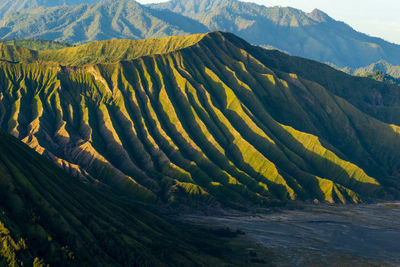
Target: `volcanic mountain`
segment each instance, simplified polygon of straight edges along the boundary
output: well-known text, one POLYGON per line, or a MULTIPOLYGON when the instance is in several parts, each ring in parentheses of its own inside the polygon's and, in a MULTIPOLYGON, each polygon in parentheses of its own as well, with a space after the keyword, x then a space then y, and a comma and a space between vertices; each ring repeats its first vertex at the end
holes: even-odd
POLYGON ((378 82, 371 79, 351 76, 320 63, 253 46, 232 34, 219 32, 213 33, 145 40, 116 40, 95 42, 59 50, 35 51, 20 47, 0 45, 0 126, 73 175, 91 183, 107 185, 125 196, 145 201, 195 205, 199 203, 234 207, 263 206, 294 200, 317 200, 330 202, 355 203, 373 198, 390 199, 399 198, 400 115, 400 93, 398 86, 378 82))

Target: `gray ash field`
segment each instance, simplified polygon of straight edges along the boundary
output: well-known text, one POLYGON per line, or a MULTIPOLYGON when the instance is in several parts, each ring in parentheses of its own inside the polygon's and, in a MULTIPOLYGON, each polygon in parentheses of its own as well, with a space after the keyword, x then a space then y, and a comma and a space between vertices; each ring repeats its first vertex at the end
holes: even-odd
POLYGON ((228 227, 235 230, 239 229, 245 232, 243 238, 271 252, 270 256, 264 260, 272 265, 289 266, 400 266, 400 203, 383 203, 385 204, 362 205, 306 205, 302 210, 286 210, 269 214, 254 215, 244 214, 237 214, 230 216, 185 216, 186 220, 197 224, 218 227, 228 227))

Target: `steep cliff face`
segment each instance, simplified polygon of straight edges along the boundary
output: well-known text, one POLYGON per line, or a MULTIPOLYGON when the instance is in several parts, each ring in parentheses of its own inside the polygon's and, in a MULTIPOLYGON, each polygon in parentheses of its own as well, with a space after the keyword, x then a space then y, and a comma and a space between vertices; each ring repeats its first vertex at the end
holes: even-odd
POLYGON ((134 197, 151 201, 157 199, 169 202, 192 203, 196 201, 235 206, 254 204, 268 204, 295 199, 317 199, 330 202, 358 202, 369 197, 384 198, 398 197, 399 173, 400 129, 389 116, 396 114, 398 96, 392 87, 371 80, 348 76, 324 65, 251 46, 233 35, 216 32, 210 34, 150 41, 144 46, 139 42, 131 41, 132 51, 113 48, 127 41, 100 42, 62 50, 26 53, 12 57, 12 62, 0 62, 0 126, 71 173, 100 181, 134 197))

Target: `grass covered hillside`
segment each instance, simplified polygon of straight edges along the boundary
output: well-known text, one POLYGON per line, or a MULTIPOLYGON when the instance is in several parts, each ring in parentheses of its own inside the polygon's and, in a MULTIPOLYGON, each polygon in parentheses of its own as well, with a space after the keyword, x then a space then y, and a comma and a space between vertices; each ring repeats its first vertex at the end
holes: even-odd
POLYGON ((384 82, 392 84, 400 84, 400 79, 398 78, 394 78, 394 77, 389 75, 384 72, 380 71, 378 71, 371 73, 362 75, 362 76, 371 78, 372 79, 382 82, 384 82))
MULTIPOLYGON (((124 60, 131 60, 140 57, 156 54, 163 54, 185 48, 195 44, 204 37, 204 34, 195 34, 197 35, 185 36, 169 37, 154 39, 132 40, 127 39, 121 40, 116 40, 98 41, 74 47, 61 47, 57 49, 46 50, 40 49, 30 49, 26 46, 20 45, 15 45, 10 41, 0 42, 0 60, 4 60, 16 62, 46 62, 66 66, 79 66, 100 63, 111 63, 124 60)), ((31 46, 35 46, 33 42, 31 46)))
POLYGON ((1 44, 17 46, 23 47, 34 50, 51 50, 60 49, 72 46, 66 43, 53 41, 36 39, 0 39, 1 44))
POLYGON ((145 56, 157 54, 164 54, 185 48, 195 44, 204 37, 204 34, 196 34, 188 37, 186 36, 168 37, 156 39, 130 40, 110 40, 90 43, 75 47, 67 48, 56 51, 45 51, 39 52, 39 60, 56 62, 62 65, 73 66, 77 66, 100 63, 110 63, 125 60, 130 60, 145 56))
POLYGON ((223 266, 223 262, 204 251, 218 249, 216 238, 208 240, 192 234, 186 233, 180 229, 141 207, 137 204, 131 204, 120 201, 111 193, 101 193, 77 179, 66 174, 52 163, 37 154, 24 144, 4 132, 0 132, 0 266, 72 266, 223 266), (200 242, 211 242, 205 247, 199 247, 200 242))
POLYGON ((2 53, 12 59, 0 63, 0 126, 69 172, 84 179, 97 180, 127 196, 146 201, 194 205, 198 203, 236 207, 252 205, 269 205, 296 199, 348 203, 358 202, 372 198, 399 198, 399 162, 400 150, 399 91, 397 87, 364 78, 351 76, 319 63, 252 46, 232 34, 214 32, 207 34, 161 40, 137 41, 104 41, 62 50, 37 52, 16 47, 2 46, 2 53), (125 46, 139 49, 114 48, 125 46))
POLYGON ((382 72, 387 74, 399 80, 400 76, 400 66, 396 66, 392 65, 386 61, 379 61, 368 66, 350 71, 351 74, 361 76, 366 75, 377 72, 382 72))

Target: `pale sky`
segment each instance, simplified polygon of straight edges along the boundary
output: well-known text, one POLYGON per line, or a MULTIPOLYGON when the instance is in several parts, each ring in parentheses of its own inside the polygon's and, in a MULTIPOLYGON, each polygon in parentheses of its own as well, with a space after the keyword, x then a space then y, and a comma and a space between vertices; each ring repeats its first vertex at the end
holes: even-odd
MULTIPOLYGON (((380 37, 388 41, 400 44, 400 0, 315 0, 241 0, 247 2, 253 2, 267 6, 291 6, 309 12, 316 8, 322 10, 334 19, 343 21, 350 25, 357 30, 372 36, 380 37)), ((166 2, 162 0, 139 0, 137 1, 143 3, 166 2)))

